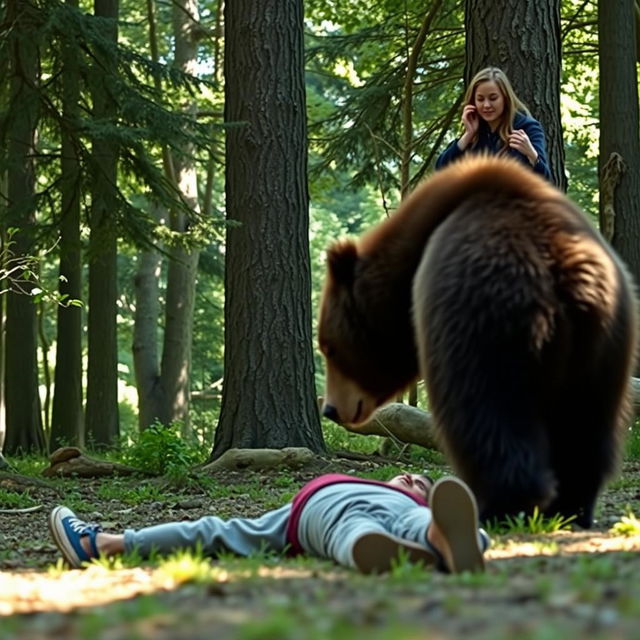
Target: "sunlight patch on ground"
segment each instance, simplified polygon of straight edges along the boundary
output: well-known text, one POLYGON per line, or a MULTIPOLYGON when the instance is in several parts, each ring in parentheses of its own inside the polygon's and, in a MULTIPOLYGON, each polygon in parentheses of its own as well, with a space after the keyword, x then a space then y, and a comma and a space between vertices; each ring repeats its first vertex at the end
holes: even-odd
POLYGON ((167 580, 164 585, 152 571, 143 569, 127 569, 116 571, 110 571, 98 566, 92 566, 84 570, 66 571, 58 575, 48 575, 40 572, 0 573, 0 615, 6 615, 39 611, 61 611, 65 612, 78 607, 99 605, 157 591, 170 589, 173 585, 167 580))
MULTIPOLYGON (((64 571, 60 573, 26 572, 12 573, 0 571, 0 616, 21 613, 52 611, 67 612, 76 608, 101 605, 141 595, 176 589, 183 582, 173 578, 161 569, 141 568, 112 570, 96 565, 91 565, 85 569, 64 571)), ((250 577, 252 573, 261 577, 284 578, 308 577, 314 572, 304 568, 282 567, 260 567, 257 572, 216 570, 216 582, 223 583, 250 577)))
POLYGON ((640 535, 628 537, 584 531, 582 532, 558 532, 541 536, 530 536, 514 538, 510 538, 503 542, 497 541, 494 547, 487 552, 487 560, 545 555, 549 556, 628 551, 640 551, 640 535))

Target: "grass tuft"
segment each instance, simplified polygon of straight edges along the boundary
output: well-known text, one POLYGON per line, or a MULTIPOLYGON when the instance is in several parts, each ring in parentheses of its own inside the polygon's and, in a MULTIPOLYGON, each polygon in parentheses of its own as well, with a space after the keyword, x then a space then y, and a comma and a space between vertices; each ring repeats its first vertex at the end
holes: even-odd
POLYGON ((490 535, 517 534, 543 534, 566 530, 570 529, 575 516, 565 517, 559 514, 552 516, 544 516, 536 506, 532 514, 519 513, 517 516, 507 516, 503 521, 499 522, 493 521, 487 527, 490 535))
POLYGON ((610 528, 609 532, 614 535, 627 537, 631 537, 640 535, 640 521, 632 511, 628 510, 626 514, 621 517, 622 518, 610 528))

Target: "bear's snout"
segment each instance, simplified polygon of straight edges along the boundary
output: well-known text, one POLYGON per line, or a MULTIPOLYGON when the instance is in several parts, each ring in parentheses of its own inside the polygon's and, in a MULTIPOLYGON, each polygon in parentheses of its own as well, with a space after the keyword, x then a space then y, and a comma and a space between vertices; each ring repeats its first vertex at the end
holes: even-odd
POLYGON ((340 425, 340 417, 337 409, 333 406, 329 404, 325 404, 322 412, 323 416, 340 425))

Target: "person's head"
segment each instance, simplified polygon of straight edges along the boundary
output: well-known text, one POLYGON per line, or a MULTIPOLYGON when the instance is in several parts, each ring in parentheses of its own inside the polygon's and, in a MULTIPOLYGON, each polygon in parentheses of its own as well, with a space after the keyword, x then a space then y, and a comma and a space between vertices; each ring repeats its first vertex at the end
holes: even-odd
POLYGON ((477 72, 470 82, 465 95, 464 104, 470 104, 476 107, 478 116, 488 124, 493 131, 498 131, 500 137, 506 145, 509 135, 512 131, 514 119, 517 112, 521 112, 529 115, 529 111, 524 103, 517 97, 507 76, 503 71, 495 67, 488 67, 477 72))
POLYGON ((387 483, 388 485, 399 488, 414 494, 427 500, 431 489, 433 486, 433 480, 427 476, 422 474, 403 473, 392 478, 387 483))

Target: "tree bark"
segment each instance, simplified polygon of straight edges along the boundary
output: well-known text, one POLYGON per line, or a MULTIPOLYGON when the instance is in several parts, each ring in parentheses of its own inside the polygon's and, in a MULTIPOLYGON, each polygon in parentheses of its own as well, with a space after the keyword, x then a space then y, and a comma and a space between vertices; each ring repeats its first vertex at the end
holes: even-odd
MULTIPOLYGON (((33 255, 36 215, 34 162, 35 152, 35 136, 38 118, 38 46, 34 7, 24 0, 11 0, 7 5, 7 20, 13 26, 10 49, 10 112, 7 123, 8 193, 7 226, 16 229, 10 249, 12 259, 19 259, 33 255)), ((46 447, 43 433, 38 386, 36 307, 28 294, 33 285, 26 279, 20 284, 25 293, 8 292, 7 299, 5 361, 6 440, 5 451, 10 454, 44 451, 46 447)))
POLYGON ((598 4, 600 88, 600 154, 599 159, 600 181, 600 218, 601 228, 609 233, 612 244, 626 263, 635 278, 636 283, 640 283, 640 150, 638 94, 635 47, 634 0, 621 0, 611 3, 600 0, 598 4))
MULTIPOLYGON (((119 436, 118 397, 117 388, 117 332, 116 328, 117 298, 117 235, 114 215, 117 209, 117 174, 118 154, 117 143, 103 138, 92 140, 92 158, 95 170, 90 218, 89 259, 88 346, 87 398, 86 411, 87 436, 92 444, 101 447, 113 445, 119 436)), ((104 72, 115 64, 107 55, 95 52, 96 64, 92 71, 93 118, 115 121, 117 110, 116 102, 108 83, 109 74, 104 72)), ((105 29, 104 37, 116 44, 117 37, 118 0, 95 0, 94 15, 111 20, 109 27, 105 29)))
POLYGON ((136 305, 135 309, 133 343, 133 358, 138 398, 138 423, 140 430, 144 430, 156 420, 166 424, 170 423, 169 414, 164 410, 167 404, 165 391, 162 385, 159 368, 158 343, 158 323, 160 311, 159 292, 159 280, 162 261, 159 252, 152 250, 141 252, 138 256, 137 269, 134 282, 136 305))
MULTIPOLYGON (((165 424, 180 421, 184 437, 190 436, 189 414, 190 400, 192 330, 195 289, 199 251, 178 246, 168 248, 169 259, 167 276, 164 337, 161 362, 158 361, 156 326, 159 308, 150 297, 158 286, 152 282, 152 270, 157 273, 157 260, 150 252, 140 258, 136 289, 140 308, 136 313, 136 330, 134 340, 134 352, 139 403, 139 427, 144 429, 157 420, 165 424)), ((195 75, 197 62, 197 44, 203 32, 198 22, 199 12, 197 0, 181 0, 173 4, 173 27, 175 43, 174 66, 184 72, 195 75)), ((165 154, 165 172, 169 180, 173 181, 182 200, 196 215, 199 211, 197 175, 194 145, 185 145, 170 157, 165 154)), ((190 220, 183 210, 176 208, 170 212, 170 230, 179 233, 187 233, 190 220)), ((150 33, 152 56, 157 57, 154 29, 150 33)), ((153 6, 150 2, 148 9, 150 24, 154 24, 153 6)), ((184 104, 183 109, 194 112, 195 104, 184 104)))
POLYGON ((534 2, 523 2, 519 0, 465 0, 466 63, 465 78, 467 83, 477 71, 488 66, 497 66, 505 72, 513 84, 515 92, 544 127, 550 167, 555 184, 565 192, 567 184, 564 168, 564 149, 560 110, 561 51, 560 24, 560 0, 538 0, 534 2))
POLYGON ((225 363, 222 408, 212 453, 212 460, 231 448, 263 448, 306 447, 317 453, 324 450, 316 401, 311 324, 311 294, 308 197, 306 170, 306 114, 303 45, 303 0, 239 0, 225 5, 225 119, 228 124, 226 151, 226 191, 227 219, 233 224, 227 231, 225 287, 225 363))
MULTIPOLYGON (((78 155, 71 131, 75 130, 79 114, 80 82, 78 61, 79 51, 76 42, 66 42, 63 51, 63 120, 65 124, 61 134, 61 195, 59 293, 69 299, 82 299, 80 215, 81 172, 78 155)), ((59 305, 57 311, 57 340, 53 403, 51 421, 50 449, 54 450, 63 445, 83 445, 82 365, 82 309, 73 305, 65 306, 59 305)), ((67 0, 68 5, 78 8, 78 0, 67 0)))
MULTIPOLYGON (((195 294, 195 285, 199 255, 199 250, 175 246, 170 248, 167 281, 164 342, 161 367, 163 384, 171 411, 171 421, 181 421, 183 436, 189 436, 191 432, 189 422, 191 370, 192 325, 195 294)), ((175 42, 175 52, 174 65, 183 72, 195 74, 198 62, 197 55, 198 42, 203 32, 199 25, 199 12, 197 0, 181 0, 173 4, 173 26, 175 42)), ((197 174, 194 147, 190 143, 172 155, 177 188, 183 201, 197 215, 199 211, 197 174)), ((172 231, 179 233, 187 233, 189 220, 185 212, 176 208, 171 212, 170 223, 172 231)), ((193 102, 182 106, 186 111, 195 112, 197 105, 193 102)))
MULTIPOLYGON (((4 374, 5 368, 5 310, 6 296, 0 296, 0 452, 3 448, 6 434, 4 374)), ((0 171, 0 214, 3 218, 6 214, 6 207, 4 203, 8 202, 7 165, 7 130, 6 116, 0 120, 0 163, 2 167, 0 171)), ((8 44, 5 39, 0 45, 0 95, 2 99, 2 106, 4 110, 9 94, 9 49, 8 44)), ((6 227, 3 223, 0 227, 0 267, 4 268, 6 256, 6 227)), ((0 3, 0 23, 5 23, 7 10, 6 3, 0 3)), ((4 290, 6 282, 0 278, 0 289, 4 290)), ((3 460, 0 453, 0 467, 1 469, 3 460)))

